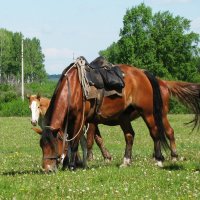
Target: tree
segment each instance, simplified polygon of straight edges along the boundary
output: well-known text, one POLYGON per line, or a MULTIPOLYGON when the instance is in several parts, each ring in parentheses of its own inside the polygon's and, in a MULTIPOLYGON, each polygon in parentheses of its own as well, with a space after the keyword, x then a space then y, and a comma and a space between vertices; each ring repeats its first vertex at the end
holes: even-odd
MULTIPOLYGON (((23 37, 22 33, 13 33, 4 29, 0 29, 0 82, 3 83, 15 83, 20 82, 21 76, 21 42, 23 37)), ((30 38, 25 38, 24 41, 24 66, 25 78, 25 82, 39 81, 44 80, 47 76, 44 66, 44 55, 42 52, 41 46, 40 45, 40 41, 36 38, 28 39, 30 38)))
POLYGON ((25 79, 30 82, 32 82, 35 80, 39 80, 39 81, 45 78, 47 75, 44 69, 44 56, 41 49, 40 42, 37 38, 29 39, 28 38, 24 40, 24 57, 26 69, 25 70, 25 79))
POLYGON ((105 56, 110 62, 117 63, 127 63, 138 67, 147 69, 160 77, 164 77, 170 79, 176 79, 188 81, 199 80, 199 68, 197 62, 200 52, 198 47, 199 39, 199 35, 193 32, 190 32, 190 21, 182 17, 178 16, 174 17, 169 11, 164 12, 160 12, 153 14, 151 8, 142 3, 138 6, 127 10, 123 20, 123 27, 120 31, 120 39, 115 43, 114 43, 105 50, 100 51, 100 55, 105 56))

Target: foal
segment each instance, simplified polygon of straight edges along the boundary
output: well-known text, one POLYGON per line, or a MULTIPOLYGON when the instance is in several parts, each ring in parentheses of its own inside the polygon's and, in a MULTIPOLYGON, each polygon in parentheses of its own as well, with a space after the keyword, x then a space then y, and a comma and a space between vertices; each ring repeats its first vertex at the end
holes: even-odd
POLYGON ((32 116, 31 120, 31 124, 34 126, 36 126, 38 124, 43 130, 44 126, 44 116, 50 103, 50 99, 43 97, 42 97, 39 95, 27 95, 27 97, 29 101, 29 107, 31 111, 32 116))

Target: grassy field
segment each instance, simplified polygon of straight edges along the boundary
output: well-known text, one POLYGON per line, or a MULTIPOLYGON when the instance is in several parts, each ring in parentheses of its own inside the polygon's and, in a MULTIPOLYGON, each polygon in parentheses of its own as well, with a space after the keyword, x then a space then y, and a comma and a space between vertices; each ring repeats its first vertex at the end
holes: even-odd
POLYGON ((131 166, 127 168, 118 168, 121 163, 124 151, 124 140, 122 132, 118 126, 114 127, 100 126, 101 131, 107 147, 110 151, 114 160, 110 163, 105 163, 96 144, 94 147, 95 160, 89 163, 89 169, 85 170, 80 169, 74 172, 60 170, 56 173, 48 174, 41 173, 41 160, 42 154, 39 145, 39 136, 32 131, 29 118, 0 118, 0 199, 82 199, 177 199, 200 199, 200 133, 195 131, 190 134, 190 127, 182 125, 191 119, 191 115, 170 115, 169 117, 171 124, 175 131, 178 152, 180 157, 184 157, 186 160, 173 163, 170 160, 169 152, 164 153, 166 160, 163 169, 156 167, 151 157, 152 154, 153 144, 146 127, 142 120, 137 120, 132 123, 136 134, 133 150, 133 162, 131 166))

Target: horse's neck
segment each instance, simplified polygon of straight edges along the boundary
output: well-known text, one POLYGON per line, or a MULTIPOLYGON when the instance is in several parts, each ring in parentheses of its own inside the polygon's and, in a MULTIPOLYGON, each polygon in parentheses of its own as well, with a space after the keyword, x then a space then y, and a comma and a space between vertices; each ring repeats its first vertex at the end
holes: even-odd
MULTIPOLYGON (((70 102, 70 106, 75 110, 74 107, 77 107, 76 100, 77 102, 77 97, 80 96, 78 91, 81 89, 80 83, 78 77, 78 73, 77 69, 71 68, 67 73, 67 74, 62 76, 57 87, 57 89, 54 93, 50 103, 49 108, 47 111, 47 115, 45 117, 46 122, 48 126, 52 126, 55 129, 62 128, 66 125, 63 124, 68 114, 70 108, 68 103, 70 102), (76 99, 74 96, 72 95, 76 95, 76 99), (78 85, 79 83, 79 87, 77 87, 78 85)), ((74 112, 72 112, 70 118, 73 118, 74 112)))
POLYGON ((40 101, 40 106, 44 109, 40 110, 39 122, 38 123, 41 128, 43 128, 45 126, 44 117, 47 110, 49 106, 50 100, 51 99, 45 98, 41 98, 40 101))
POLYGON ((45 125, 44 118, 46 112, 49 106, 49 104, 50 100, 46 98, 41 98, 40 101, 40 106, 44 109, 40 110, 40 112, 38 124, 42 129, 43 129, 45 125))

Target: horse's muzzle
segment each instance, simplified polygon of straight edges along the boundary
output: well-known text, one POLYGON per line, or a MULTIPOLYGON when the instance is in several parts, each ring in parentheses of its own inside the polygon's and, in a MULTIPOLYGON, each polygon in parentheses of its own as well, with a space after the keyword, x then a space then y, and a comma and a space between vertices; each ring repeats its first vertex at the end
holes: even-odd
POLYGON ((43 169, 45 173, 57 172, 57 170, 58 170, 56 165, 46 165, 44 169, 43 167, 43 169))
POLYGON ((35 126, 37 125, 37 121, 32 121, 31 119, 31 123, 34 127, 35 126))

